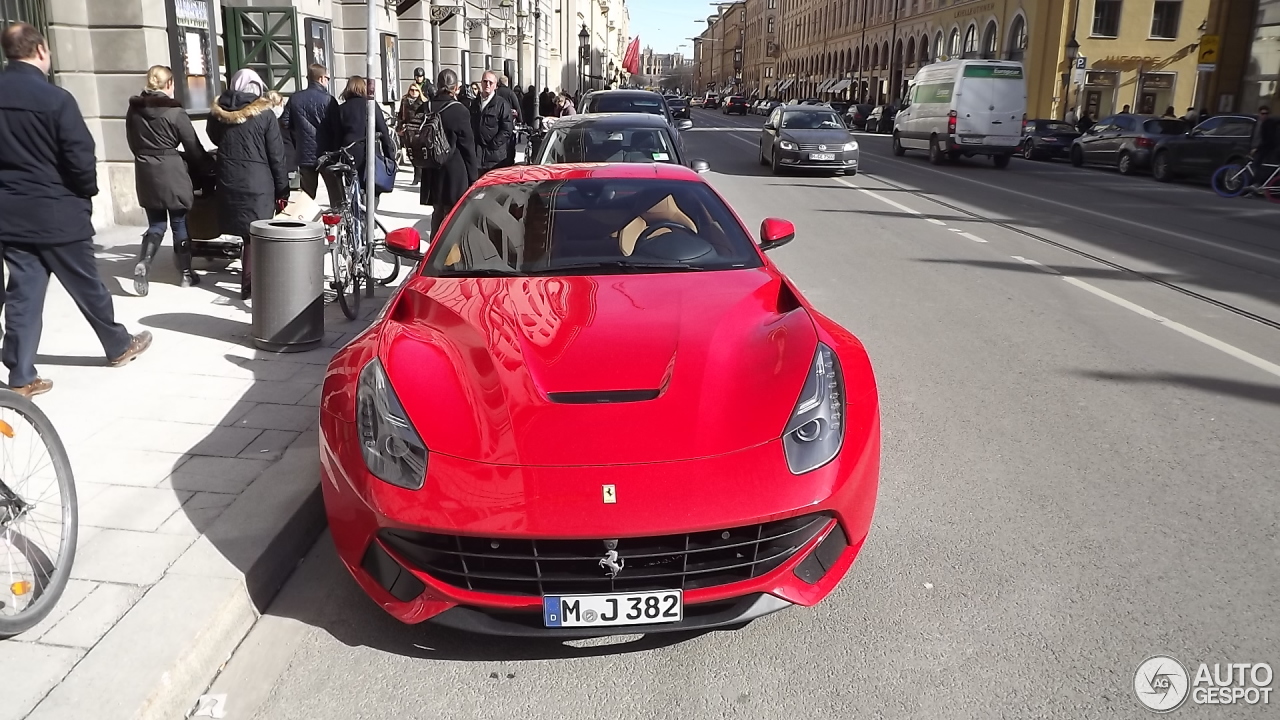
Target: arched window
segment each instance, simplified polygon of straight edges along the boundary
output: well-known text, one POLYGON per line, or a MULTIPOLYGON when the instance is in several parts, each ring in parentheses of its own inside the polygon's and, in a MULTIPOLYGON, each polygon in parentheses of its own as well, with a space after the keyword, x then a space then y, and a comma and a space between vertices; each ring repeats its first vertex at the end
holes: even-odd
POLYGON ((908 39, 906 50, 906 62, 908 66, 914 65, 916 61, 916 41, 914 37, 908 39))
POLYGON ((1009 33, 1010 42, 1009 46, 1008 59, 1016 61, 1023 61, 1027 44, 1026 22, 1023 16, 1017 15, 1009 33))
POLYGON ((871 56, 871 69, 877 69, 880 67, 879 54, 879 50, 878 46, 872 47, 871 56))
POLYGON ((981 57, 985 59, 994 59, 998 56, 997 33, 997 26, 995 20, 989 22, 984 30, 981 49, 981 57))
POLYGON ((947 51, 948 58, 956 58, 960 57, 960 52, 961 48, 960 43, 960 33, 958 28, 953 28, 949 37, 947 51))
POLYGON ((977 34, 976 25, 970 24, 967 29, 964 38, 963 56, 966 58, 975 58, 978 54, 977 34))
POLYGON ((936 61, 946 54, 945 44, 943 33, 940 31, 936 33, 934 44, 933 59, 936 61))
POLYGON ((890 59, 890 49, 887 41, 882 45, 881 56, 883 67, 887 69, 891 68, 890 59))
POLYGON ((929 39, 927 35, 922 35, 920 39, 919 48, 919 64, 922 66, 929 64, 930 60, 929 39))
POLYGON ((853 70, 856 72, 861 69, 861 62, 860 49, 855 49, 853 52, 853 70))

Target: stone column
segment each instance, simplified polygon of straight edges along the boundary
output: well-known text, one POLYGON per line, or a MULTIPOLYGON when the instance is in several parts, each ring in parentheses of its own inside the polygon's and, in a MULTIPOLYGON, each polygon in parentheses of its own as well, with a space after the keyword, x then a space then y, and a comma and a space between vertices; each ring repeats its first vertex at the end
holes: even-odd
POLYGON ((399 34, 401 94, 405 92, 413 80, 413 72, 415 68, 422 67, 434 85, 435 79, 435 72, 430 61, 431 55, 430 22, 430 5, 426 2, 420 2, 398 19, 399 34))

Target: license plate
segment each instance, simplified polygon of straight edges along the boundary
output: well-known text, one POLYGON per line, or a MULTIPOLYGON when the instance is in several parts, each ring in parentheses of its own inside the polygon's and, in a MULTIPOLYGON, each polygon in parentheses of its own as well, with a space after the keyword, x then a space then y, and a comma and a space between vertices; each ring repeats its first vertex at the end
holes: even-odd
POLYGON ((683 614, 683 599, 681 590, 591 595, 549 596, 543 597, 544 623, 545 627, 599 627, 667 623, 681 621, 683 614))
POLYGON ((836 156, 832 153, 809 153, 809 160, 822 161, 833 161, 836 156))
POLYGON ((960 137, 960 142, 963 144, 982 144, 984 141, 984 139, 980 137, 960 137))
POLYGON ((986 139, 986 144, 1000 146, 1010 146, 1018 144, 1018 139, 1013 137, 1003 136, 988 136, 986 139))

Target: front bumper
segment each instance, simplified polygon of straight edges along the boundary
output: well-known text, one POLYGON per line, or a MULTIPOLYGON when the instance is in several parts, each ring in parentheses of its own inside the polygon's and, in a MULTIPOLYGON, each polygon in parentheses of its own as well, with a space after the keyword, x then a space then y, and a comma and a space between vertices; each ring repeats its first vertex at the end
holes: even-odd
POLYGON ((780 166, 803 169, 820 169, 840 171, 855 171, 859 168, 860 150, 844 151, 784 150, 779 147, 776 152, 780 166), (833 155, 834 160, 813 160, 811 154, 822 152, 833 155))
POLYGON ((689 630, 737 625, 791 605, 812 606, 832 591, 852 564, 869 531, 878 480, 879 422, 863 436, 851 430, 844 449, 831 463, 800 478, 788 474, 780 441, 709 459, 635 466, 527 468, 488 465, 432 454, 424 490, 409 491, 383 483, 366 472, 352 425, 322 412, 321 433, 322 486, 333 538, 340 558, 365 592, 389 613, 406 624, 429 620, 482 633, 573 637, 689 630), (830 517, 821 530, 773 570, 737 582, 685 590, 685 619, 679 623, 608 628, 547 629, 541 623, 541 596, 468 590, 421 571, 414 561, 377 536, 385 528, 485 538, 621 538, 707 531, 812 514, 825 512, 830 517), (604 505, 600 493, 603 482, 617 487, 617 504, 604 505))

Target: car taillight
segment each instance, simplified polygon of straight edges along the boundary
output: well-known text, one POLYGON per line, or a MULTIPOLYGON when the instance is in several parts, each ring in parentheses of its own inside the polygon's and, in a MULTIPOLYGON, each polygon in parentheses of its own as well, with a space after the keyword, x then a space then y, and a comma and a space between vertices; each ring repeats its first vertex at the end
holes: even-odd
POLYGON ((957 129, 957 112, 953 110, 948 113, 948 133, 954 135, 957 129))
POLYGON ((339 225, 342 221, 342 215, 327 213, 322 215, 322 221, 325 226, 334 226, 339 225))
POLYGON ((1151 148, 1155 146, 1155 141, 1149 138, 1144 137, 1140 137, 1135 140, 1135 146, 1142 148, 1151 148))

